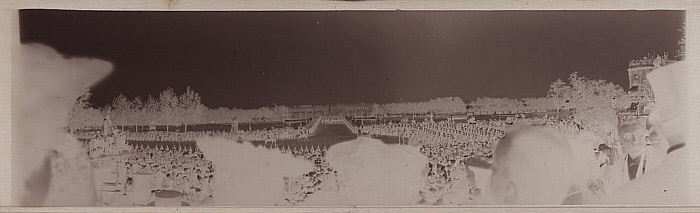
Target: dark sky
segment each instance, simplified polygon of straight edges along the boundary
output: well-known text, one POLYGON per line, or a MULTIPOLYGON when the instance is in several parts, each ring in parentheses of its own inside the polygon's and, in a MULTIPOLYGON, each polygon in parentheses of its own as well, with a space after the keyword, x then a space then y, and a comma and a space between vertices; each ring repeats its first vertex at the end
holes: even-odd
POLYGON ((681 11, 609 11, 605 12, 573 11, 482 12, 474 11, 408 11, 230 12, 115 12, 36 10, 21 10, 20 15, 21 43, 39 42, 56 48, 60 53, 75 57, 92 57, 114 62, 114 72, 105 80, 92 88, 94 105, 102 106, 120 93, 129 97, 154 95, 170 86, 180 93, 189 85, 202 96, 203 102, 207 107, 254 108, 264 106, 285 105, 422 101, 437 97, 456 96, 469 100, 484 96, 497 97, 537 97, 545 95, 551 82, 575 71, 588 78, 605 79, 628 88, 626 67, 629 61, 653 53, 669 52, 670 58, 675 55, 685 13, 681 11))

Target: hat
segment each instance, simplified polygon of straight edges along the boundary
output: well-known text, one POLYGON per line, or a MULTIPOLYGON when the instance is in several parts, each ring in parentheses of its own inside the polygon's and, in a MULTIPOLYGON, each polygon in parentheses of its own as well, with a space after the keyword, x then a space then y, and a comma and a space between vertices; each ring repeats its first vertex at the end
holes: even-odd
POLYGON ((688 110, 688 99, 692 84, 689 79, 690 79, 688 68, 686 62, 677 62, 657 69, 651 72, 647 76, 651 85, 655 100, 653 111, 649 118, 651 123, 660 123, 676 117, 688 110))
POLYGON ((655 100, 653 108, 648 119, 648 124, 653 126, 658 125, 666 126, 663 132, 664 136, 673 137, 680 136, 687 132, 683 129, 687 126, 691 108, 690 106, 690 93, 693 85, 687 63, 683 61, 670 64, 666 66, 657 69, 648 74, 648 78, 651 85, 655 100))

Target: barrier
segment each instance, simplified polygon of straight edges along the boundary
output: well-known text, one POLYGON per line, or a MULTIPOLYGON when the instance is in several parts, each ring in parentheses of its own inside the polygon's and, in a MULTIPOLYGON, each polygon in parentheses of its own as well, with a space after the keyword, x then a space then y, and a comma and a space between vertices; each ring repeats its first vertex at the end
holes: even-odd
POLYGON ((322 118, 320 117, 312 119, 312 121, 308 124, 306 125, 309 125, 308 128, 309 135, 314 135, 318 127, 321 122, 322 118))

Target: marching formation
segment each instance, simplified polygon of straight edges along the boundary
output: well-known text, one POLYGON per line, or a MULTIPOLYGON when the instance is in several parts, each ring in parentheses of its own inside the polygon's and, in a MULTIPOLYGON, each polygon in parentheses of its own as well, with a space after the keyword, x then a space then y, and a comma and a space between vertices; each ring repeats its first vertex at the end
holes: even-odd
POLYGON ((322 190, 326 191, 338 190, 337 171, 334 171, 329 165, 325 158, 327 148, 315 147, 310 148, 292 149, 283 148, 279 151, 283 153, 292 155, 292 156, 305 159, 314 163, 314 170, 296 177, 284 177, 285 186, 283 200, 279 205, 295 205, 304 201, 308 196, 312 196, 317 191, 322 190))
MULTIPOLYGON (((492 162, 496 145, 513 129, 530 126, 536 126, 552 128, 567 136, 571 143, 586 144, 578 151, 592 157, 580 158, 593 172, 586 178, 592 195, 604 194, 656 166, 659 162, 653 151, 665 149, 664 142, 661 137, 651 135, 637 119, 621 121, 618 140, 610 140, 595 134, 590 134, 574 121, 545 116, 540 117, 516 117, 503 120, 469 120, 465 122, 446 121, 436 122, 428 120, 421 122, 391 122, 354 127, 358 132, 374 136, 387 136, 399 138, 400 144, 420 147, 420 153, 428 157, 422 189, 417 193, 420 198, 418 205, 471 205, 480 203, 482 194, 484 183, 477 183, 475 176, 474 168, 483 167, 474 164, 473 159, 492 162), (622 162, 635 161, 639 162, 642 155, 642 166, 628 177, 622 177, 620 171, 626 168, 622 162), (637 135, 634 140, 630 140, 625 134, 637 135), (643 138, 645 143, 637 141, 643 138)), ((87 141, 89 158, 115 167, 102 192, 101 200, 106 205, 138 205, 129 194, 132 190, 135 173, 152 173, 151 192, 173 190, 181 193, 184 201, 191 205, 205 205, 212 195, 215 166, 196 147, 196 139, 202 137, 217 137, 242 141, 265 141, 263 148, 276 150, 313 163, 315 169, 297 176, 284 178, 284 193, 278 205, 300 205, 317 191, 337 191, 340 186, 337 173, 326 160, 327 145, 301 142, 300 147, 278 145, 275 140, 308 138, 309 129, 325 124, 341 124, 352 126, 344 117, 318 117, 306 126, 298 129, 288 128, 234 132, 194 131, 185 133, 175 132, 121 132, 115 129, 108 135, 95 135, 87 141), (189 146, 181 146, 179 142, 195 142, 189 146)))

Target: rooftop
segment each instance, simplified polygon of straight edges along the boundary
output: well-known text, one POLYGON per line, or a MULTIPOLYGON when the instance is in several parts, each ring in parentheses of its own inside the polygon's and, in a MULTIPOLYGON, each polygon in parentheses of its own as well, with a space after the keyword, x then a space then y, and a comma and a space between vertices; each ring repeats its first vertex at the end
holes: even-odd
POLYGON ((657 62, 659 66, 664 66, 668 64, 669 62, 668 58, 668 54, 665 53, 662 57, 658 55, 655 57, 648 55, 640 59, 632 60, 629 63, 629 68, 643 67, 650 66, 656 66, 657 62))

